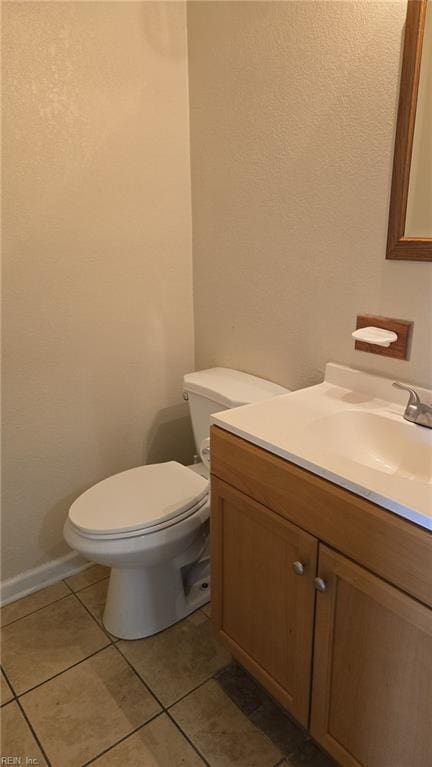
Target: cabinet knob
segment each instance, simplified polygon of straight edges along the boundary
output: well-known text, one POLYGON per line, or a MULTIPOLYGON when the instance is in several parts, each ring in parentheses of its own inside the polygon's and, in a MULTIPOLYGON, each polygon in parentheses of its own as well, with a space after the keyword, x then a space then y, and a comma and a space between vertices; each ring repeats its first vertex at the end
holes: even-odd
POLYGON ((292 563, 292 568, 295 574, 301 576, 304 574, 305 568, 303 564, 299 561, 296 561, 292 563))
POLYGON ((325 592, 326 590, 327 585, 325 581, 321 578, 317 576, 314 580, 314 584, 315 588, 318 592, 325 592))

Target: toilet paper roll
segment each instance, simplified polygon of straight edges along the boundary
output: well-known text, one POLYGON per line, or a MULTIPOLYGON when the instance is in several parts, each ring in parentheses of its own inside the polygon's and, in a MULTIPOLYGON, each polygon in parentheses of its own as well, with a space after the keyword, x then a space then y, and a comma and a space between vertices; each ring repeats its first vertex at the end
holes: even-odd
POLYGON ((206 467, 210 468, 210 438, 205 438, 202 442, 200 448, 200 456, 203 463, 206 467))

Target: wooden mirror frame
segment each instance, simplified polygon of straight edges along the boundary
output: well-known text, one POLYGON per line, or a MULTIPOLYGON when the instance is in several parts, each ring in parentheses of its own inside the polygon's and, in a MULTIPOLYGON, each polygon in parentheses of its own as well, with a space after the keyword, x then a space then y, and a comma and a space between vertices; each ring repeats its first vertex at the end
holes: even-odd
POLYGON ((432 0, 408 0, 400 89, 393 168, 386 259, 432 261, 432 238, 405 237, 406 216, 411 162, 422 51, 427 2, 432 2, 432 0))

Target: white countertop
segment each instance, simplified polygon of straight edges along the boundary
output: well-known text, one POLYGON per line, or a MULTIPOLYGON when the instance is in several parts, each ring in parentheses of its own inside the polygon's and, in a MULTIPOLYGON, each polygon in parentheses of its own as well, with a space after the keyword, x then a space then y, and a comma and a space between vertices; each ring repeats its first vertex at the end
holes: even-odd
MULTIPOLYGON (((214 414, 211 418, 212 423, 383 507, 427 529, 432 531, 432 430, 407 422, 402 418, 408 395, 393 388, 391 380, 329 362, 326 368, 325 381, 321 384, 267 400, 214 414)), ((431 403, 432 395, 430 391, 415 387, 424 402, 431 403)))

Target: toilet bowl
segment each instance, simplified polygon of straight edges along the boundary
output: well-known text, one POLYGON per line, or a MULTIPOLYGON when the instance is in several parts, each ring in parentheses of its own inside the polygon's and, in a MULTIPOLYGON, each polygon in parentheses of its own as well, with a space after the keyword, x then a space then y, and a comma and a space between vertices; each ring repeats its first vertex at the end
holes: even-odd
POLYGON ((130 639, 151 635, 176 622, 209 600, 208 590, 185 590, 185 581, 190 566, 199 560, 207 541, 209 512, 208 481, 198 473, 175 462, 170 462, 136 468, 113 476, 93 487, 77 499, 71 508, 64 529, 64 535, 68 544, 89 560, 111 568, 110 581, 104 615, 104 625, 114 636, 130 639))
POLYGON ((126 639, 136 639, 154 634, 184 618, 209 600, 209 566, 208 549, 209 527, 209 431, 210 415, 218 411, 286 393, 286 389, 250 375, 223 368, 217 368, 184 376, 184 396, 189 402, 196 443, 204 462, 188 467, 174 461, 137 467, 109 477, 87 490, 72 504, 64 528, 64 537, 69 546, 91 561, 112 568, 103 619, 104 625, 112 635, 126 639))

